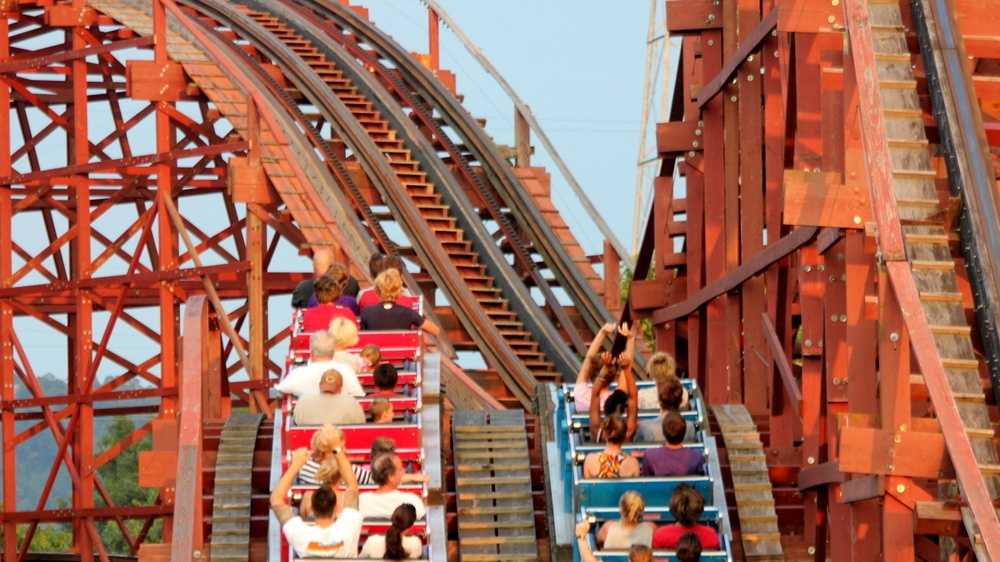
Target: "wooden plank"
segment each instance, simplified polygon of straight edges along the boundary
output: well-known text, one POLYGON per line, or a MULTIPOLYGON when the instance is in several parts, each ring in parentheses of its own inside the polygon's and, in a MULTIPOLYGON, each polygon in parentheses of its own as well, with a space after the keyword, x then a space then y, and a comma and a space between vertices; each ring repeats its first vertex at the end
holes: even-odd
POLYGON ((841 471, 847 473, 871 474, 905 476, 916 478, 946 478, 953 473, 946 449, 943 435, 939 433, 919 432, 895 432, 872 428, 846 427, 841 429, 841 439, 838 463, 841 471))
POLYGON ((840 31, 844 30, 844 11, 839 2, 832 2, 828 0, 783 0, 777 4, 779 10, 777 26, 779 31, 788 32, 819 32, 840 31))
POLYGON ((783 216, 785 225, 835 227, 849 229, 863 229, 865 224, 873 220, 867 190, 863 185, 844 185, 839 182, 840 174, 795 170, 786 170, 784 180, 784 189, 783 216))
POLYGON ((686 31, 695 31, 711 29, 720 29, 722 25, 722 16, 719 3, 712 0, 666 0, 666 17, 667 31, 671 33, 686 31))
MULTIPOLYGON (((747 263, 764 249, 764 173, 759 151, 764 142, 763 125, 763 89, 761 77, 761 58, 757 56, 744 62, 736 75, 739 86, 738 106, 739 114, 739 178, 737 183, 739 196, 738 240, 741 263, 747 263)), ((757 350, 766 355, 767 346, 761 324, 756 320, 766 313, 765 281, 762 275, 750 277, 743 285, 740 301, 742 324, 742 354, 749 354, 757 350)), ((760 2, 756 0, 740 0, 737 4, 737 30, 740 44, 735 53, 730 55, 730 61, 742 60, 755 50, 770 33, 777 21, 777 7, 761 20, 760 2)), ((769 413, 771 366, 759 361, 743 361, 742 365, 743 374, 741 378, 743 401, 751 412, 758 415, 769 413)))
POLYGON ((699 151, 703 150, 702 139, 702 129, 697 121, 680 121, 678 122, 665 122, 656 124, 656 140, 658 153, 662 155, 681 154, 691 151, 699 151))
MULTIPOLYGON (((757 255, 746 261, 737 269, 696 292, 683 302, 671 305, 656 311, 652 316, 654 324, 671 321, 686 316, 716 297, 739 286, 748 278, 759 273, 767 267, 790 254, 810 241, 817 231, 816 227, 801 227, 767 247, 757 255)), ((689 295, 692 288, 689 278, 689 295)))

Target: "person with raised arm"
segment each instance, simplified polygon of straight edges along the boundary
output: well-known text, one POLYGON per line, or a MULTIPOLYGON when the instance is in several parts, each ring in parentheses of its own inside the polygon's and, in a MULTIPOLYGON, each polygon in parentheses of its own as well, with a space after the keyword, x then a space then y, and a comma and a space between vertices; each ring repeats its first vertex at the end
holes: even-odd
MULTIPOLYGON (((588 401, 590 424, 593 440, 599 442, 608 439, 600 433, 593 433, 595 428, 603 428, 605 423, 601 421, 601 402, 606 402, 612 394, 625 395, 626 412, 625 425, 626 429, 624 441, 631 441, 636 432, 638 423, 638 390, 633 376, 632 367, 634 360, 634 333, 626 323, 618 327, 618 333, 627 338, 625 350, 616 358, 611 359, 606 366, 597 377, 590 389, 591 397, 588 401), (612 378, 617 378, 619 389, 612 393, 604 395, 612 378)), ((613 411, 608 413, 607 417, 614 415, 613 411)))
POLYGON ((289 467, 282 476, 270 497, 271 508, 281 527, 285 537, 300 557, 325 557, 356 558, 363 519, 358 507, 359 501, 358 484, 341 442, 334 452, 340 477, 346 488, 342 501, 343 505, 340 514, 336 515, 338 499, 332 486, 324 485, 314 492, 312 499, 312 510, 315 520, 307 524, 287 502, 288 493, 300 470, 310 458, 310 450, 303 448, 294 451, 289 467))
MULTIPOLYGON (((573 394, 576 412, 586 412, 590 410, 590 402, 592 386, 601 375, 607 373, 614 363, 610 352, 600 353, 606 339, 614 334, 620 328, 611 322, 603 326, 595 336, 583 360, 574 385, 573 394)), ((600 401, 599 408, 603 408, 604 402, 611 394, 610 390, 605 389, 600 395, 600 401)), ((619 385, 624 388, 624 384, 619 380, 619 385)))

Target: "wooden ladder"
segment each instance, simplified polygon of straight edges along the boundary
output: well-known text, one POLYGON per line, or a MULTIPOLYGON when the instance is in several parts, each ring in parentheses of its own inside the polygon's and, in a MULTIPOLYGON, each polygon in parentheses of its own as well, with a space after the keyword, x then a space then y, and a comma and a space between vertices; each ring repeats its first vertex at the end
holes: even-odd
POLYGON ((741 538, 745 560, 757 562, 776 562, 785 560, 775 507, 775 503, 766 458, 756 425, 745 406, 739 404, 711 406, 724 441, 732 478, 741 538))
MULTIPOLYGON (((911 336, 913 349, 924 375, 958 479, 951 491, 957 495, 959 487, 968 506, 963 520, 978 552, 985 542, 993 556, 1000 556, 1000 523, 991 502, 1000 497, 1000 459, 993 441, 994 435, 979 374, 981 366, 975 354, 956 273, 957 264, 952 254, 951 243, 959 241, 949 218, 953 205, 948 196, 939 194, 937 187, 938 172, 933 164, 902 14, 897 0, 851 0, 847 5, 853 55, 858 74, 863 120, 866 111, 873 111, 866 120, 866 151, 869 165, 879 169, 881 161, 890 163, 889 175, 897 219, 889 220, 892 214, 875 209, 882 244, 888 232, 899 231, 907 262, 889 256, 887 266, 911 336), (861 72, 877 72, 877 93, 866 83, 861 72)), ((872 169, 873 206, 878 206, 880 171, 872 169)))
POLYGON ((466 562, 525 561, 538 559, 531 482, 530 456, 523 410, 493 411, 456 411, 453 416, 453 433, 458 511, 459 551, 460 559, 466 562))

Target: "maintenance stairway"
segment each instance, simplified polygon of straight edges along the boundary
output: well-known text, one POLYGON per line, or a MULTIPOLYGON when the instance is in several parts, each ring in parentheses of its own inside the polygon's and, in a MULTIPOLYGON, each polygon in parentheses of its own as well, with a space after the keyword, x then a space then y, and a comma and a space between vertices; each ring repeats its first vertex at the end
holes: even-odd
POLYGON ((997 530, 995 509, 985 502, 971 503, 968 490, 985 491, 994 504, 1000 497, 1000 461, 994 441, 995 437, 980 376, 980 362, 974 350, 971 327, 966 317, 957 272, 959 265, 952 251, 951 243, 960 241, 954 222, 957 200, 937 189, 939 174, 926 133, 917 80, 914 74, 915 62, 907 38, 907 28, 898 2, 879 0, 868 3, 871 47, 876 62, 882 126, 875 134, 883 135, 888 154, 880 154, 877 147, 865 147, 870 161, 890 160, 892 192, 898 223, 887 221, 879 229, 900 228, 907 262, 890 263, 900 274, 892 277, 896 292, 900 293, 900 282, 915 286, 921 310, 913 312, 914 323, 907 322, 919 364, 926 369, 929 363, 936 370, 943 370, 947 388, 937 388, 926 372, 916 377, 924 379, 940 420, 954 411, 964 433, 944 431, 952 458, 974 457, 978 470, 956 464, 957 486, 942 479, 940 488, 946 500, 957 500, 960 488, 968 506, 962 509, 966 529, 981 560, 989 559, 982 544, 978 522, 991 521, 990 530, 997 530), (921 332, 926 331, 928 342, 937 349, 920 349, 921 332))
MULTIPOLYGON (((282 42, 314 71, 346 107, 367 136, 373 141, 391 168, 410 201, 434 236, 434 240, 460 274, 462 282, 519 360, 537 379, 544 381, 556 380, 561 376, 509 304, 503 292, 462 228, 424 169, 387 119, 327 55, 302 34, 275 15, 238 4, 236 8, 282 42)), ((288 93, 294 98, 302 97, 301 93, 290 87, 288 93)), ((331 143, 342 142, 335 139, 331 143)))
POLYGON ((453 448, 455 457, 458 523, 458 540, 461 559, 466 562, 525 561, 538 559, 534 519, 530 459, 524 413, 517 410, 495 411, 456 411, 453 415, 453 448))

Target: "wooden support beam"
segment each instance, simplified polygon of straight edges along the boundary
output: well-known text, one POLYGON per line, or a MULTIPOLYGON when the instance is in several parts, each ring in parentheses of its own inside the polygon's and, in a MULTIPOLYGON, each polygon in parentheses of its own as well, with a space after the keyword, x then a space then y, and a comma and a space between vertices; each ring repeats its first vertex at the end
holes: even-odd
POLYGON ((786 170, 784 178, 784 223, 789 225, 830 227, 863 229, 865 224, 872 221, 871 207, 869 201, 867 187, 862 185, 845 185, 840 183, 840 173, 786 170))
POLYGON ((736 51, 724 65, 721 71, 702 87, 697 97, 697 105, 699 109, 705 106, 723 87, 733 76, 752 53, 757 50, 770 33, 777 25, 779 9, 776 7, 771 10, 765 19, 760 22, 740 43, 736 51))
POLYGON ((959 504, 937 501, 922 501, 916 503, 915 512, 916 527, 915 531, 919 534, 957 537, 965 533, 959 504))
POLYGON ((777 4, 779 11, 777 29, 782 32, 815 33, 821 32, 840 31, 844 30, 844 10, 840 2, 834 2, 830 0, 783 0, 777 4))
POLYGON ((768 314, 762 314, 762 321, 766 340, 770 350, 773 365, 777 368, 785 394, 785 398, 794 411, 796 416, 800 416, 802 395, 783 348, 768 314))
POLYGON ((666 307, 656 311, 652 316, 654 324, 659 324, 671 321, 688 315, 716 297, 734 289, 743 283, 748 278, 759 273, 772 264, 785 257, 809 242, 818 231, 816 227, 802 227, 794 230, 780 240, 768 246, 751 260, 746 261, 736 269, 711 284, 706 286, 683 302, 666 307))
POLYGON ((697 31, 722 28, 722 17, 720 3, 713 0, 666 0, 666 19, 667 31, 670 33, 686 31, 697 31))
POLYGON ((656 134, 657 150, 660 155, 681 154, 691 151, 701 151, 703 147, 702 137, 703 129, 698 121, 660 122, 656 126, 656 134))
POLYGON ((895 432, 872 428, 854 427, 843 427, 840 434, 839 467, 842 472, 849 473, 891 475, 935 479, 953 477, 953 471, 947 453, 943 436, 939 433, 909 431, 905 432, 895 432))

